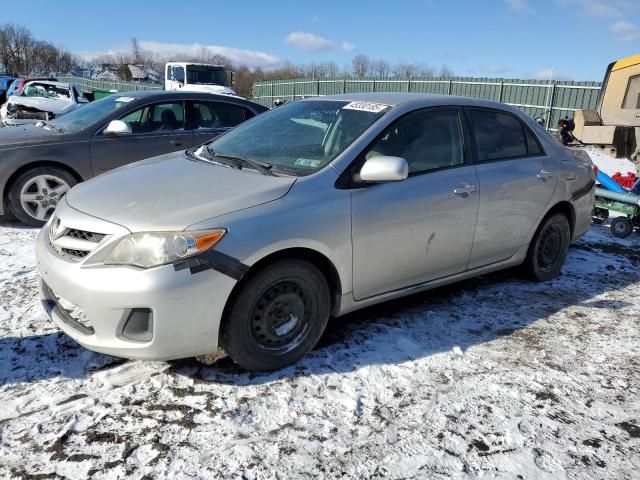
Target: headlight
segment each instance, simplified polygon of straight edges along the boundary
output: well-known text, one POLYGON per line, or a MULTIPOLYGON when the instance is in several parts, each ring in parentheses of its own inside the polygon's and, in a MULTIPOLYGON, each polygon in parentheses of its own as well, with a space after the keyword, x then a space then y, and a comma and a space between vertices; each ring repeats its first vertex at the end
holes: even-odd
POLYGON ((214 229, 205 231, 163 232, 143 232, 131 234, 123 237, 107 255, 103 262, 108 265, 128 265, 146 268, 162 265, 193 256, 214 246, 226 234, 226 229, 214 229))

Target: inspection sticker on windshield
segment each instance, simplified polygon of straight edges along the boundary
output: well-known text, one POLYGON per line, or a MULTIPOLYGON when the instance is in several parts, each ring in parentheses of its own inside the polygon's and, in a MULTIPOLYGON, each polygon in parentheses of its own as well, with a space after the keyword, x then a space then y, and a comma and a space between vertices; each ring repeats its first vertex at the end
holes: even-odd
POLYGON ((370 112, 377 113, 389 108, 389 105, 377 103, 362 101, 354 101, 341 108, 344 109, 357 110, 370 112))
POLYGON ((114 101, 127 103, 135 100, 135 98, 134 97, 130 97, 122 96, 124 97, 119 97, 114 101))

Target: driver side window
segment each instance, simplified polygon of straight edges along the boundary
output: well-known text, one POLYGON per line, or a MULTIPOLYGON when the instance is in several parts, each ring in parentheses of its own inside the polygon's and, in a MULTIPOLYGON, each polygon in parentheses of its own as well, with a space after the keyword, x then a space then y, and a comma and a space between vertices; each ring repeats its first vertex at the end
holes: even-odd
POLYGON ((174 72, 175 80, 184 83, 185 79, 185 72, 183 67, 174 67, 174 72))
POLYGON ((394 123, 370 146, 365 155, 367 159, 376 156, 391 156, 402 157, 407 161, 409 168, 409 173, 417 173, 460 165, 464 163, 462 135, 461 124, 457 110, 436 110, 426 109, 412 112, 399 119, 394 123))
POLYGON ((129 124, 133 134, 140 133, 158 132, 158 133, 181 130, 184 130, 184 114, 182 101, 180 102, 148 105, 136 110, 119 119, 129 124))

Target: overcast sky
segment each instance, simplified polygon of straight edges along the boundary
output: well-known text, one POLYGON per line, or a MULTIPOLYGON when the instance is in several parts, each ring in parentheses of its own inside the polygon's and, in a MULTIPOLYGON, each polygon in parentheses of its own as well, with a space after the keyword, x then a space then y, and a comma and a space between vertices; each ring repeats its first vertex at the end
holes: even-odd
POLYGON ((424 63, 438 67, 446 63, 458 76, 500 76, 520 78, 547 78, 552 68, 555 78, 601 81, 607 64, 616 59, 640 52, 640 0, 395 0, 253 1, 231 2, 174 0, 89 2, 75 0, 60 2, 26 0, 14 1, 0 0, 0 23, 15 22, 27 26, 38 39, 46 40, 86 57, 102 53, 129 49, 131 37, 136 37, 143 48, 160 53, 190 51, 199 52, 204 44, 211 52, 225 54, 239 64, 267 67, 276 66, 286 60, 296 63, 333 60, 341 68, 355 55, 362 52, 375 59, 424 63))

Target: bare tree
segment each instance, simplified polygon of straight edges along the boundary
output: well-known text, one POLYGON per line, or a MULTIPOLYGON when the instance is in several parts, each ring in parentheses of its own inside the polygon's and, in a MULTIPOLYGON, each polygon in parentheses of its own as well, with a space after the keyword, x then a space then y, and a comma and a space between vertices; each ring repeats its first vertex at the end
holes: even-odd
POLYGON ((372 68, 374 72, 374 74, 380 77, 388 77, 390 74, 391 68, 388 62, 384 60, 378 60, 373 62, 372 68))
POLYGON ((393 76, 400 78, 409 78, 415 75, 415 66, 411 64, 402 62, 397 64, 393 68, 393 76))
POLYGON ((414 66, 415 70, 414 75, 420 77, 433 77, 435 74, 435 69, 427 64, 425 63, 419 63, 414 66))
POLYGON ((450 69, 448 68, 446 64, 441 67, 441 68, 439 76, 445 78, 449 78, 453 76, 454 76, 454 72, 450 69))
POLYGON ((366 55, 362 54, 357 54, 352 60, 352 68, 354 76, 361 78, 366 76, 370 72, 371 66, 371 61, 366 55))
POLYGON ((135 64, 142 64, 143 62, 143 57, 138 41, 134 36, 131 40, 132 59, 135 64))

